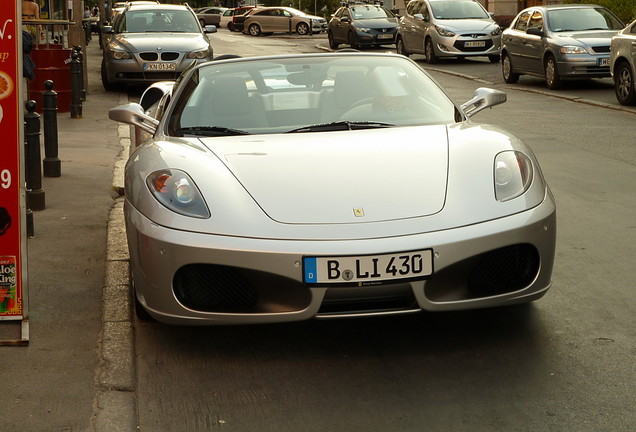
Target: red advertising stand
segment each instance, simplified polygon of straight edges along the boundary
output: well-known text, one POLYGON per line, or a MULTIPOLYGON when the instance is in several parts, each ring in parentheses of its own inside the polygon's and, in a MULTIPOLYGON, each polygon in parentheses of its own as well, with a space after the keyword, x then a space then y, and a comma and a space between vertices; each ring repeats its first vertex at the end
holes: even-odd
POLYGON ((7 321, 21 321, 20 338, 0 340, 0 345, 23 345, 28 343, 28 316, 26 280, 26 222, 25 187, 23 167, 23 105, 21 96, 22 68, 22 37, 20 21, 21 13, 17 2, 4 2, 0 12, 0 327, 7 321))

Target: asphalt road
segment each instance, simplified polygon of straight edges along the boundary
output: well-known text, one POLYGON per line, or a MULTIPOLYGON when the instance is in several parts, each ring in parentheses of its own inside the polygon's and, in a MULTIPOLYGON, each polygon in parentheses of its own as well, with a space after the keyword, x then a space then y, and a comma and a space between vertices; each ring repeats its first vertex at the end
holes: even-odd
MULTIPOLYGON (((474 89, 489 82, 508 93, 508 103, 476 115, 475 121, 500 124, 533 146, 558 204, 558 241, 553 287, 546 297, 531 305, 499 309, 363 320, 313 321, 280 325, 196 328, 136 323, 137 401, 140 431, 412 431, 636 431, 636 415, 633 407, 636 396, 636 307, 633 272, 636 253, 636 113, 549 95, 540 89, 506 86, 482 73, 498 65, 448 62, 430 71, 459 102, 469 99, 474 89), (484 75, 481 82, 461 77, 484 75)), ((316 39, 254 38, 222 30, 212 37, 217 54, 236 53, 243 55, 315 51, 316 39)), ((613 90, 601 87, 587 88, 597 99, 613 90)))

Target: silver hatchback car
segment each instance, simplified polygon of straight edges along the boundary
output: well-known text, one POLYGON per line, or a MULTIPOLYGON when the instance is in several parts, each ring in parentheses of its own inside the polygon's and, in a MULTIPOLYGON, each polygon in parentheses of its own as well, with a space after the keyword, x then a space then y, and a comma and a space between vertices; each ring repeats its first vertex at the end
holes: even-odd
POLYGON ((595 5, 564 4, 532 7, 521 11, 509 28, 503 32, 502 43, 502 72, 505 83, 516 83, 522 73, 544 77, 548 89, 559 89, 565 79, 605 78, 610 76, 609 60, 610 56, 610 41, 624 26, 621 20, 606 8, 595 5))
POLYGON ((614 78, 616 98, 622 105, 636 105, 636 20, 611 39, 610 70, 614 78))
POLYGON ((424 54, 428 63, 436 63, 440 57, 454 57, 487 56, 491 62, 496 63, 500 60, 501 38, 501 29, 482 5, 476 0, 413 0, 408 3, 405 14, 400 20, 396 45, 398 53, 407 56, 413 53, 424 54))
POLYGON ((113 26, 104 26, 102 32, 106 34, 107 41, 104 45, 101 72, 103 86, 108 91, 113 91, 125 84, 147 84, 158 81, 175 79, 192 64, 213 59, 213 51, 209 38, 204 34, 216 32, 216 26, 206 26, 203 30, 192 9, 184 5, 149 4, 151 5, 129 5, 115 20, 113 26))

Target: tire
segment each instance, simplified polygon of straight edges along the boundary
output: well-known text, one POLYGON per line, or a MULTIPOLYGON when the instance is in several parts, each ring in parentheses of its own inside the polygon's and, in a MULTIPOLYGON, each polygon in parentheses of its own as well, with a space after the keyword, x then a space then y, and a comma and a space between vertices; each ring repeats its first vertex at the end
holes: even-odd
POLYGON ((300 35, 307 35, 310 33, 310 29, 308 24, 304 22, 300 22, 296 27, 296 32, 300 35))
POLYGON ((396 43, 396 48, 397 54, 402 55, 408 57, 410 54, 406 49, 404 42, 402 38, 403 37, 398 36, 396 43))
POLYGON ((615 89, 615 94, 618 101, 621 105, 636 105, 636 86, 634 73, 631 69, 629 63, 624 61, 617 66, 614 73, 615 89))
POLYGON ((117 84, 113 83, 109 80, 106 68, 105 63, 106 62, 102 61, 101 66, 101 78, 104 89, 108 92, 112 92, 119 91, 121 87, 117 84))
POLYGON ((512 84, 517 83, 519 79, 520 75, 517 73, 513 72, 513 68, 512 63, 508 54, 503 52, 501 57, 502 57, 501 61, 502 65, 502 72, 503 78, 505 83, 512 84))
POLYGON ((335 42, 333 38, 333 35, 331 31, 329 31, 328 34, 329 47, 334 50, 337 50, 339 46, 339 43, 335 42))
POLYGON ((360 46, 357 41, 357 38, 353 32, 350 32, 348 37, 349 45, 352 47, 350 48, 356 49, 356 50, 360 48, 360 46))
POLYGON ((431 39, 427 38, 425 42, 425 54, 426 60, 428 64, 435 64, 439 62, 439 59, 435 53, 433 44, 431 39))
POLYGON ((248 28, 248 33, 253 36, 260 36, 261 34, 261 29, 259 25, 255 23, 254 24, 250 24, 248 28))
POLYGON ((227 25, 227 27, 230 31, 234 32, 235 30, 233 23, 233 22, 230 21, 227 25))
POLYGON ((500 55, 489 55, 488 58, 491 63, 498 63, 500 60, 500 55))
POLYGON ((562 88, 562 81, 558 71, 556 62, 555 58, 550 54, 545 60, 544 67, 546 86, 550 89, 556 90, 562 88))

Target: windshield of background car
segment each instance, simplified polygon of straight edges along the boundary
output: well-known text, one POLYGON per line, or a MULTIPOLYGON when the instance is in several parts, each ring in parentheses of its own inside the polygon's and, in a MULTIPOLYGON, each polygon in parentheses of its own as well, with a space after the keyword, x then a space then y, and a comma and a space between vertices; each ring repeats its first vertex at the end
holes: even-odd
POLYGON ((338 130, 342 130, 342 124, 357 123, 353 128, 405 126, 455 123, 456 108, 443 91, 412 61, 399 56, 345 55, 332 55, 220 61, 209 63, 192 71, 180 84, 183 89, 178 95, 168 121, 168 134, 175 136, 188 135, 189 130, 195 135, 213 135, 224 134, 219 128, 227 128, 250 134, 284 133, 311 126, 340 123, 338 130))
POLYGON ((353 19, 359 20, 364 19, 387 18, 393 18, 394 16, 391 12, 386 9, 382 7, 370 5, 365 5, 361 6, 349 7, 353 19))
POLYGON ((479 3, 472 1, 460 1, 450 0, 448 1, 435 1, 430 3, 433 16, 437 19, 479 19, 490 18, 490 16, 479 3))
POLYGON ((188 33, 196 33, 200 32, 198 22, 192 13, 187 10, 147 10, 128 10, 117 22, 114 31, 118 33, 157 32, 188 33))
POLYGON ((623 23, 607 9, 601 8, 569 8, 563 9, 549 10, 547 14, 549 27, 553 32, 579 31, 594 30, 619 30, 624 27, 623 23))

